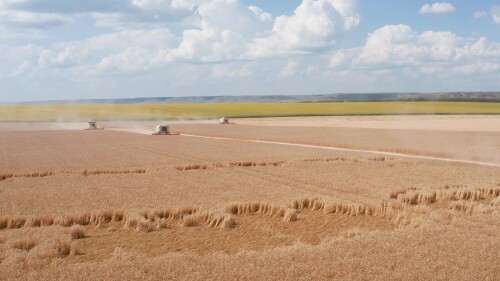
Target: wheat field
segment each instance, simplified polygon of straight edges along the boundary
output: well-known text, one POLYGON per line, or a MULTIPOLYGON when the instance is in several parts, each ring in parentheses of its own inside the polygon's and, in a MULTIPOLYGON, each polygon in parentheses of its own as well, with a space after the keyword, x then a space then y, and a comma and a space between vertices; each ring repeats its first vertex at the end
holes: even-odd
POLYGON ((347 128, 309 128, 293 126, 270 126, 197 124, 175 124, 172 128, 186 134, 231 138, 214 139, 185 136, 154 137, 146 134, 132 133, 139 127, 147 131, 149 123, 109 124, 104 131, 63 130, 24 130, 0 129, 0 279, 39 280, 127 280, 132 279, 155 280, 461 280, 497 280, 500 272, 500 167, 407 157, 403 155, 427 155, 452 159, 479 160, 499 165, 500 132, 472 132, 347 128), (292 143, 316 144, 320 147, 306 147, 252 142, 246 140, 271 140, 292 143), (375 152, 355 152, 324 149, 320 146, 366 148, 375 152), (401 156, 378 155, 376 151, 399 151, 401 156), (112 130, 112 126, 135 129, 129 132, 112 130))
POLYGON ((211 119, 223 116, 234 117, 270 117, 285 116, 352 115, 439 114, 500 114, 500 103, 474 102, 312 102, 310 103, 235 103, 191 104, 74 104, 52 105, 8 105, 0 106, 0 121, 77 121, 100 120, 151 120, 168 119, 173 120, 178 119, 182 120, 191 119, 211 119))

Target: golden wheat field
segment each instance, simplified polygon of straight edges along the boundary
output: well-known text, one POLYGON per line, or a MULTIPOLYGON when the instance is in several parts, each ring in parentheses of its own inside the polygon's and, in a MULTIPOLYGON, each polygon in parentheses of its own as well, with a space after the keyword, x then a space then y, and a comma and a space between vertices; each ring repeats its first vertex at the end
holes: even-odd
POLYGON ((103 122, 103 131, 84 131, 83 123, 0 123, 0 280, 379 280, 499 280, 500 272, 500 130, 496 116, 400 117, 336 117, 236 119, 234 125, 218 125, 215 121, 176 122, 171 124, 172 130, 181 132, 181 136, 154 136, 148 135, 156 122, 103 122), (408 126, 393 126, 406 121, 408 126))

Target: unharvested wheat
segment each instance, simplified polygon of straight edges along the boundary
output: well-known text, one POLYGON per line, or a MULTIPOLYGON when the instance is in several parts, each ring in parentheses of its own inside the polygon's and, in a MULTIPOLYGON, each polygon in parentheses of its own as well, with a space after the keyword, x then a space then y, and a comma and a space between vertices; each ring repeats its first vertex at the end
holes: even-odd
POLYGON ((199 223, 199 219, 198 215, 189 215, 182 218, 182 220, 181 225, 184 227, 193 227, 198 225, 199 223))
POLYGON ((297 209, 292 209, 290 208, 285 210, 285 213, 282 220, 286 222, 293 222, 298 220, 297 209))
POLYGON ((57 255, 61 257, 65 257, 71 254, 71 247, 68 243, 59 241, 60 242, 57 242, 55 246, 57 255))
POLYGON ((74 239, 82 239, 86 237, 84 228, 82 227, 75 227, 71 229, 70 234, 71 238, 74 239))
POLYGON ((34 240, 22 240, 14 243, 13 243, 12 247, 16 249, 24 250, 25 251, 29 251, 33 248, 38 245, 38 241, 34 240))

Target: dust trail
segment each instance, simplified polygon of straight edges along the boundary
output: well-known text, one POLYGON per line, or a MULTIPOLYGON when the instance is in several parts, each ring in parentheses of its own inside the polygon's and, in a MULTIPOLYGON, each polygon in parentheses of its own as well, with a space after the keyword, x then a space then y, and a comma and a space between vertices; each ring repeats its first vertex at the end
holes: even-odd
POLYGON ((314 145, 300 144, 284 142, 268 141, 261 140, 239 139, 235 138, 215 137, 197 135, 185 134, 181 134, 181 136, 211 139, 225 140, 242 141, 258 143, 273 144, 285 145, 292 146, 325 149, 330 150, 351 152, 368 153, 391 156, 397 156, 401 157, 418 159, 431 160, 460 163, 480 165, 485 166, 496 167, 500 167, 500 164, 494 163, 466 160, 443 158, 427 156, 423 156, 400 153, 386 152, 373 150, 355 149, 342 148, 326 146, 314 145))
POLYGON ((115 128, 106 128, 106 130, 109 130, 121 132, 127 132, 140 134, 151 135, 153 131, 152 130, 138 129, 133 129, 115 128))

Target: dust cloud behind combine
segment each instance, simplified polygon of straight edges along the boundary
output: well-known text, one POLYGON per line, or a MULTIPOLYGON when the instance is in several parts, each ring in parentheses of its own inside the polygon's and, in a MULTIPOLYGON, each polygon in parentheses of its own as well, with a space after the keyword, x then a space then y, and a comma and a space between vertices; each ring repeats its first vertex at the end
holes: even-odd
POLYGON ((104 131, 82 131, 86 123, 1 123, 0 129, 0 277, 10 279, 88 279, 205 280, 210 279, 323 280, 452 279, 493 280, 500 275, 500 168, 461 162, 437 161, 424 158, 431 157, 500 163, 500 136, 494 116, 398 117, 326 117, 278 119, 232 119, 237 125, 218 125, 215 120, 191 122, 166 122, 175 131, 180 131, 184 136, 149 136, 157 122, 98 122, 104 131), (395 127, 399 122, 406 122, 405 128, 395 127), (422 158, 405 157, 397 153, 417 156, 422 158), (481 124, 473 130, 476 120, 481 124))

